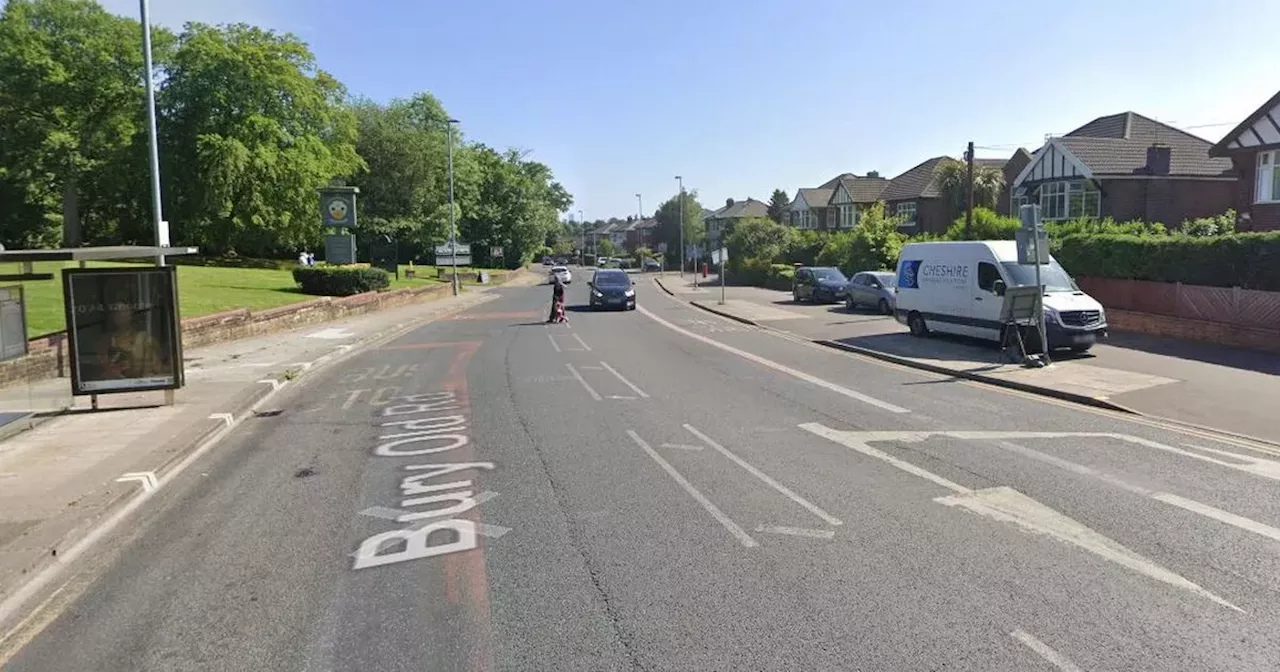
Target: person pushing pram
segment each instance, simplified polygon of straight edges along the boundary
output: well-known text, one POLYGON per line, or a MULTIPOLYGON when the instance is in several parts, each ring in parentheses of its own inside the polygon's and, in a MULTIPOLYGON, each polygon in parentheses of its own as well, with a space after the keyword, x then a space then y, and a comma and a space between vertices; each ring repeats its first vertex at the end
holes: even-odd
POLYGON ((553 277, 553 290, 551 308, 550 314, 547 323, 567 323, 564 304, 565 296, 565 287, 558 275, 553 277))

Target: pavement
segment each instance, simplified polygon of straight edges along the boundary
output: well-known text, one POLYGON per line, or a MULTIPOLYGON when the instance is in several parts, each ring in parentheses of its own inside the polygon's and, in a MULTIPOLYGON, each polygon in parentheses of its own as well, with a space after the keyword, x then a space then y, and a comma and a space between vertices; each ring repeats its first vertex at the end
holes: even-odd
POLYGON ((273 414, 244 421, 211 449, 171 471, 140 505, 47 588, 47 595, 0 628, 0 669, 16 672, 39 670, 1011 670, 1273 670, 1280 666, 1280 450, 1226 436, 998 388, 869 359, 706 313, 641 280, 637 311, 587 312, 585 286, 569 287, 569 325, 546 325, 547 287, 496 287, 493 300, 353 350, 282 388, 270 401, 273 414))
POLYGON ((690 280, 670 273, 658 280, 663 288, 703 309, 791 335, 908 365, 1091 405, 1138 413, 1280 444, 1280 425, 1270 418, 1280 391, 1280 357, 1271 354, 1138 334, 1112 332, 1107 340, 1083 354, 1061 351, 1052 353, 1053 365, 1042 369, 1029 369, 1012 362, 991 343, 938 335, 919 340, 893 319, 868 309, 847 310, 842 304, 795 304, 790 293, 754 287, 727 287, 722 305, 717 277, 699 280, 713 287, 694 288, 690 280))

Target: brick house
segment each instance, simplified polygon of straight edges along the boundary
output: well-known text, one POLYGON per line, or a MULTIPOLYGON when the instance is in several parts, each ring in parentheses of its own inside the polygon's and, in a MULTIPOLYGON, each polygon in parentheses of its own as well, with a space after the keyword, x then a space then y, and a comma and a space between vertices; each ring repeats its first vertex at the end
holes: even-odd
POLYGON ((657 219, 647 218, 642 220, 634 220, 627 224, 625 231, 625 248, 627 252, 633 253, 638 249, 643 247, 652 249, 655 242, 655 235, 658 225, 657 219))
POLYGON ((939 234, 944 232, 955 219, 955 207, 943 197, 939 184, 940 167, 951 157, 939 156, 925 161, 889 180, 878 199, 886 203, 886 215, 903 217, 900 228, 904 233, 913 234, 924 232, 939 234))
POLYGON ((805 188, 798 189, 793 200, 788 206, 788 221, 791 226, 800 229, 819 229, 825 226, 828 206, 834 191, 833 187, 805 188))
MULTIPOLYGON (((993 164, 997 162, 1003 163, 999 167, 1004 177, 1004 185, 996 204, 996 212, 1002 215, 1018 217, 1019 213, 1014 211, 1012 199, 1013 190, 1012 186, 1021 172, 1032 160, 1032 155, 1025 149, 1019 148, 1010 158, 1001 162, 997 160, 990 160, 993 164)), ((977 161, 989 161, 984 158, 977 161)))
POLYGON ((862 210, 878 201, 889 181, 879 176, 878 172, 873 171, 864 176, 844 174, 832 181, 832 195, 826 211, 826 229, 848 229, 856 226, 859 214, 862 210))
POLYGON ((734 225, 741 220, 751 218, 768 218, 768 205, 753 198, 748 198, 743 201, 736 201, 728 198, 725 206, 704 217, 704 223, 708 244, 713 248, 718 245, 723 238, 732 232, 734 225))
POLYGON ((1244 230, 1280 230, 1280 140, 1280 93, 1277 93, 1233 129, 1209 151, 1211 156, 1229 158, 1241 179, 1235 184, 1234 207, 1240 214, 1239 229, 1244 230))
POLYGON ((1061 137, 1051 138, 1037 151, 1012 184, 1010 211, 1027 202, 1039 202, 1044 220, 1063 220, 1081 217, 1111 217, 1118 221, 1138 219, 1174 227, 1189 219, 1220 214, 1233 206, 1238 176, 1229 159, 1210 156, 1211 142, 1130 111, 1101 117, 1061 137))

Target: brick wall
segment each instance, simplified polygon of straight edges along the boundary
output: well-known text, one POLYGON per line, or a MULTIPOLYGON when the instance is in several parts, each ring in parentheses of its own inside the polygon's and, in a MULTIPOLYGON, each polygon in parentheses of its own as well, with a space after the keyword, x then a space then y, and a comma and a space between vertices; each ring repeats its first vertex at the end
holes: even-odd
POLYGON ((1253 231, 1273 231, 1280 230, 1280 203, 1254 204, 1257 173, 1257 153, 1251 153, 1232 157, 1233 164, 1241 176, 1234 189, 1234 207, 1240 214, 1249 213, 1249 220, 1241 229, 1253 231))
POLYGON ((1232 347, 1249 349, 1280 354, 1280 331, 1242 327, 1237 325, 1131 311, 1108 309, 1107 315, 1110 328, 1115 330, 1140 333, 1172 338, 1212 343, 1232 347))
MULTIPOLYGON (((182 320, 183 347, 188 349, 216 343, 265 335, 329 321, 442 297, 451 291, 447 283, 429 286, 381 292, 370 292, 347 297, 320 297, 300 303, 258 311, 240 309, 182 320)), ((0 387, 68 375, 67 343, 63 332, 28 341, 29 354, 21 358, 0 362, 0 387)), ((517 276, 520 271, 508 272, 497 271, 490 274, 490 284, 500 284, 517 276)))
POLYGON ((1237 181, 1208 181, 1171 178, 1167 180, 1117 179, 1103 181, 1102 216, 1121 221, 1137 219, 1162 223, 1170 227, 1176 227, 1186 220, 1217 215, 1234 206, 1237 198, 1237 181))

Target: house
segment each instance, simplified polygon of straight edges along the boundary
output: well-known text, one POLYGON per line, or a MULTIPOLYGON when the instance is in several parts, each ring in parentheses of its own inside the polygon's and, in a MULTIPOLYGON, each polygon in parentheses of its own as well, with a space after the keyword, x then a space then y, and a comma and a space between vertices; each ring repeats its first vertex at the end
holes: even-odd
POLYGON ((955 219, 955 206, 944 197, 939 184, 940 170, 944 162, 952 159, 946 156, 938 156, 924 161, 890 180, 878 198, 886 203, 886 215, 902 217, 900 228, 906 233, 943 233, 955 219))
POLYGON ((655 234, 659 222, 654 218, 647 218, 642 220, 635 220, 628 224, 625 230, 625 249, 632 254, 638 249, 643 247, 652 249, 655 242, 655 234))
POLYGON ((1039 202, 1042 218, 1049 221, 1089 217, 1110 217, 1120 221, 1139 219, 1176 226, 1185 220, 1220 214, 1233 205, 1238 177, 1230 159, 1210 156, 1211 142, 1130 111, 1097 118, 1064 136, 1050 138, 1021 171, 1012 185, 1011 212, 1025 202, 1039 202))
POLYGON ((1240 177, 1234 192, 1234 207, 1240 214, 1239 229, 1244 230, 1280 230, 1280 167, 1280 104, 1279 92, 1233 129, 1219 142, 1210 149, 1210 156, 1228 158, 1240 177))
POLYGON ((1026 149, 1020 148, 1007 160, 985 159, 977 159, 975 163, 988 162, 994 167, 998 162, 1004 178, 1004 185, 998 198, 995 208, 998 214, 1016 217, 1020 214, 1013 209, 1013 185, 1021 171, 1031 162, 1032 156, 1026 149))
POLYGON ((825 228, 828 205, 834 192, 834 187, 820 187, 818 188, 804 188, 798 189, 793 200, 788 206, 788 220, 791 226, 800 229, 812 229, 825 228))
POLYGON ((878 201, 889 181, 879 176, 878 172, 873 171, 864 176, 845 174, 835 178, 831 196, 827 210, 827 228, 838 229, 848 229, 856 226, 859 214, 862 210, 878 201))
POLYGON ((731 233, 737 222, 751 218, 768 218, 768 205, 753 198, 748 198, 742 202, 727 198, 726 205, 718 210, 712 212, 704 218, 707 241, 711 247, 717 246, 724 237, 731 233))

